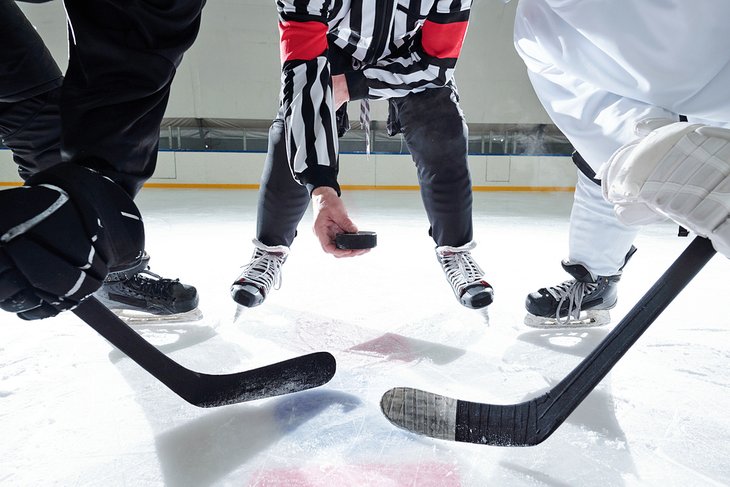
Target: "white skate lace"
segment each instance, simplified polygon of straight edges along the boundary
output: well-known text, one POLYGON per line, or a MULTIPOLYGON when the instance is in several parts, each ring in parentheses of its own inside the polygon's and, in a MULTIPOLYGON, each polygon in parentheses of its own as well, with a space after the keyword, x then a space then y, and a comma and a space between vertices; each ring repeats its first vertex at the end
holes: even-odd
POLYGON ((469 251, 475 247, 475 242, 470 243, 460 247, 455 247, 443 246, 437 248, 437 252, 441 265, 452 288, 458 296, 462 295, 465 288, 473 284, 479 283, 483 278, 484 272, 473 259, 469 251))
POLYGON ((558 302, 557 305, 555 317, 558 323, 567 323, 572 318, 579 319, 580 314, 584 297, 594 291, 597 287, 599 283, 583 282, 575 280, 569 280, 553 287, 547 288, 548 293, 558 302), (560 311, 566 299, 568 302, 568 314, 562 317, 560 311))
POLYGON ((243 267, 243 271, 237 280, 238 283, 249 282, 259 286, 265 293, 269 292, 273 285, 274 289, 280 289, 282 280, 281 274, 281 267, 286 259, 286 253, 275 253, 256 248, 251 260, 247 265, 243 267))

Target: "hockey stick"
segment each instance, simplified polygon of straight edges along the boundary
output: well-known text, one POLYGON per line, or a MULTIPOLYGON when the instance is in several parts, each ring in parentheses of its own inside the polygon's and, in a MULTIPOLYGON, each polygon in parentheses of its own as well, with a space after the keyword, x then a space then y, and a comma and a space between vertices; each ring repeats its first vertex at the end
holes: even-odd
POLYGON ((558 384, 543 395, 515 405, 493 405, 460 400, 412 388, 400 387, 386 391, 381 400, 381 408, 386 417, 397 426, 422 435, 454 441, 503 446, 532 446, 540 443, 550 436, 597 385, 682 289, 691 281, 716 252, 707 238, 696 237, 687 248, 620 322, 584 360, 558 384))
POLYGON ((187 369, 165 355, 145 340, 94 297, 89 297, 73 310, 75 314, 135 362, 183 399, 198 407, 214 407, 276 396, 301 391, 325 384, 334 376, 336 365, 334 357, 326 352, 318 352, 293 358, 285 361, 237 373, 217 375, 205 374, 187 369))

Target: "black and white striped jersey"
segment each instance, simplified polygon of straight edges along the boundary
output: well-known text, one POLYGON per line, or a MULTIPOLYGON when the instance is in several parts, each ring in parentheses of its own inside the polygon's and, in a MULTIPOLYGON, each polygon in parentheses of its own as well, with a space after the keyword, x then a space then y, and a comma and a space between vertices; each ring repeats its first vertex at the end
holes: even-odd
POLYGON ((329 45, 335 45, 360 63, 359 69, 345 72, 351 99, 384 99, 404 96, 409 93, 444 86, 452 81, 455 67, 466 33, 472 0, 277 0, 282 66, 280 113, 285 122, 285 134, 290 165, 295 178, 310 189, 320 186, 330 186, 339 191, 336 179, 338 150, 330 68, 327 57, 329 45))

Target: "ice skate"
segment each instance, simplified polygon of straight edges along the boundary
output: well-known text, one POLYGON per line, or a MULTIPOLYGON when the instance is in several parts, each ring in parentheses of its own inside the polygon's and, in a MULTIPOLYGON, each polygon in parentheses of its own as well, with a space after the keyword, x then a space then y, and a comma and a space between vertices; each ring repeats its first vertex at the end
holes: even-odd
POLYGON ((477 245, 473 241, 459 247, 441 246, 436 248, 437 258, 456 297, 463 306, 473 309, 481 309, 491 304, 493 297, 493 290, 490 284, 484 280, 484 274, 482 270, 472 257, 470 251, 477 245))
POLYGON ((570 328, 603 326, 610 322, 610 315, 609 310, 616 306, 617 300, 617 285, 619 281, 624 267, 636 251, 636 247, 632 246, 626 255, 623 264, 616 275, 608 276, 595 276, 582 264, 563 261, 561 266, 574 278, 552 287, 542 288, 532 293, 527 296, 525 305, 528 312, 524 320, 525 325, 537 328, 570 328))
POLYGON ((231 286, 231 295, 234 301, 245 307, 254 307, 262 304, 272 288, 277 289, 281 286, 281 267, 286 260, 290 249, 285 246, 266 246, 254 238, 255 248, 250 262, 244 266, 240 275, 231 286))
POLYGON ((196 288, 182 283, 177 279, 164 278, 150 271, 147 265, 149 258, 146 254, 141 265, 132 270, 110 273, 105 280, 102 286, 95 294, 98 299, 116 314, 129 323, 142 322, 168 322, 195 321, 202 318, 202 314, 197 307, 199 300, 196 288))

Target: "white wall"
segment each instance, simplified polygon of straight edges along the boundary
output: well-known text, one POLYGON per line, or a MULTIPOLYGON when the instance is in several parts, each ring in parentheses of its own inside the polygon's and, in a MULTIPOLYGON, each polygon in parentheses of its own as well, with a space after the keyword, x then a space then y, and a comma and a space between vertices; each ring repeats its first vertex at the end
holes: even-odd
MULTIPOLYGON (((272 119, 277 105, 280 73, 277 20, 274 2, 270 0, 208 0, 199 37, 185 58, 175 79, 166 117, 272 119)), ((457 71, 462 107, 469 123, 549 123, 549 119, 534 95, 521 61, 513 49, 512 30, 517 0, 505 4, 498 0, 475 0, 466 41, 457 71)), ((162 152, 152 184, 257 184, 263 162, 263 154, 162 152)), ((474 187, 505 188, 542 187, 571 187, 575 181, 575 169, 567 158, 544 157, 470 156, 474 187)), ((373 154, 369 157, 347 154, 342 156, 340 181, 344 186, 416 186, 415 171, 410 156, 373 154)), ((67 56, 65 15, 61 1, 38 5, 20 3, 23 10, 42 36, 61 67, 65 69, 67 56)), ((0 167, 0 182, 18 181, 15 165, 2 163, 0 167)), ((373 103, 373 119, 385 120, 386 103, 373 103)), ((0 161, 11 161, 9 151, 0 151, 0 161)), ((357 117, 357 104, 351 104, 352 116, 357 117)))
MULTIPOLYGON (((167 117, 231 118, 268 120, 274 115, 278 99, 280 66, 279 61, 277 20, 274 2, 270 0, 209 0, 204 11, 202 28, 198 39, 186 56, 175 80, 167 113, 167 117)), ((521 62, 512 45, 512 29, 517 0, 505 4, 498 0, 475 0, 466 41, 457 71, 457 80, 461 94, 462 104, 468 123, 549 123, 548 118, 533 93, 521 62)), ((20 4, 46 41, 58 62, 65 68, 67 53, 65 37, 64 13, 60 0, 45 4, 20 4)), ((385 120, 385 102, 373 104, 374 120, 385 120)))
MULTIPOLYGON (((206 187, 253 188, 258 185, 264 162, 264 153, 208 152, 178 152, 164 151, 159 154, 156 172, 148 182, 154 186, 173 187, 206 187)), ((575 185, 576 169, 569 157, 522 156, 468 156, 473 187, 478 190, 571 190, 575 185)), ((414 164, 409 155, 375 154, 368 156, 357 154, 343 154, 340 159, 340 174, 338 180, 343 187, 354 189, 417 189, 418 185, 414 164)), ((20 182, 10 150, 0 150, 0 185, 20 182)))
MULTIPOLYGON (((264 155, 252 153, 208 152, 161 152, 157 170, 150 183, 174 186, 201 183, 225 186, 258 185, 264 162, 264 155)), ((491 156, 468 156, 473 186, 478 189, 571 189, 575 185, 576 169, 569 157, 491 156)), ((351 188, 416 189, 418 185, 414 163, 409 155, 373 154, 369 156, 357 154, 343 154, 340 159, 340 174, 338 180, 342 186, 351 188)))

